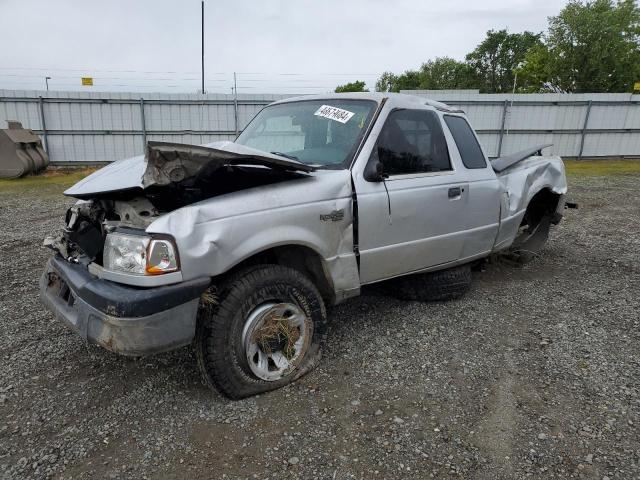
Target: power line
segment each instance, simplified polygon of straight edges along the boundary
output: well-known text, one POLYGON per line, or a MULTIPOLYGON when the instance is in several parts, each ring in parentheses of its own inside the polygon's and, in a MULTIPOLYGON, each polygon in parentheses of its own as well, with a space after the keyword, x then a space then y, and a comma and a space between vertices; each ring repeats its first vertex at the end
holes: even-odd
MULTIPOLYGON (((195 86, 195 82, 201 81, 201 77, 184 72, 139 71, 133 70, 84 70, 67 68, 63 69, 46 69, 39 67, 0 67, 0 88, 15 89, 38 89, 44 85, 45 76, 49 78, 50 87, 63 90, 94 91, 108 91, 112 89, 118 91, 147 91, 151 89, 158 91, 165 89, 174 91, 181 89, 186 92, 191 92, 195 86), (94 79, 94 84, 91 88, 83 87, 78 83, 72 83, 71 80, 78 81, 80 76, 90 76, 94 79), (107 72, 129 72, 131 75, 108 75, 107 72), (106 75, 92 76, 101 71, 106 75), (65 73, 56 75, 56 70, 65 73), (82 75, 72 73, 82 71, 82 75), (160 75, 150 76, 153 72, 160 75)), ((377 74, 325 72, 319 73, 287 72, 242 72, 237 75, 237 88, 244 91, 253 90, 263 93, 285 91, 289 93, 316 91, 320 92, 333 91, 337 84, 356 78, 365 79, 370 87, 377 74)), ((233 73, 213 72, 206 76, 205 81, 211 88, 213 93, 224 93, 227 87, 233 85, 233 73)))
MULTIPOLYGON (((107 85, 94 85, 94 87, 105 88, 117 87, 121 88, 181 88, 185 89, 185 85, 148 85, 116 84, 109 84, 107 85)), ((83 91, 88 88, 75 83, 52 83, 50 80, 50 87, 77 87, 78 91, 83 91)), ((42 82, 37 82, 33 81, 27 82, 14 83, 12 88, 7 87, 0 84, 0 88, 9 89, 23 89, 22 86, 26 84, 33 85, 42 85, 44 81, 44 78, 42 82)), ((86 91, 96 91, 90 89, 86 91)))
MULTIPOLYGON (((89 72, 110 73, 132 73, 155 74, 159 73, 164 74, 192 74, 199 75, 201 72, 191 71, 152 71, 130 70, 100 70, 91 68, 77 69, 73 69, 53 67, 48 68, 36 67, 0 67, 0 70, 18 70, 41 71, 56 71, 79 72, 85 73, 89 72)), ((221 72, 210 72, 209 75, 226 75, 229 73, 221 72)))
MULTIPOLYGON (((109 77, 93 76, 93 80, 122 80, 167 81, 174 81, 178 80, 183 81, 200 81, 200 78, 194 78, 196 77, 189 78, 185 77, 181 78, 169 77, 171 78, 152 78, 146 77, 142 78, 130 77, 109 77)), ((9 74, 4 74, 0 73, 0 77, 9 77, 32 78, 42 78, 42 75, 9 74)), ((55 75, 53 79, 76 79, 81 78, 77 76, 59 75, 55 75)), ((206 78, 206 81, 211 82, 225 82, 225 80, 221 79, 206 78)))
POLYGON ((316 73, 312 72, 304 73, 287 73, 253 72, 237 72, 238 75, 267 75, 290 76, 300 76, 304 75, 313 76, 378 76, 382 73, 331 73, 324 72, 316 73))
MULTIPOLYGON (((53 67, 49 68, 37 67, 0 67, 0 70, 20 70, 53 72, 57 71, 76 72, 89 73, 93 72, 98 73, 131 73, 154 74, 160 73, 163 74, 188 74, 199 75, 201 72, 191 71, 168 71, 122 70, 105 70, 89 68, 81 69, 73 69, 53 67)), ((378 76, 382 73, 332 72, 235 72, 239 75, 266 75, 289 76, 304 76, 302 75, 317 76, 378 76)), ((212 72, 208 75, 232 75, 232 72, 212 72)))

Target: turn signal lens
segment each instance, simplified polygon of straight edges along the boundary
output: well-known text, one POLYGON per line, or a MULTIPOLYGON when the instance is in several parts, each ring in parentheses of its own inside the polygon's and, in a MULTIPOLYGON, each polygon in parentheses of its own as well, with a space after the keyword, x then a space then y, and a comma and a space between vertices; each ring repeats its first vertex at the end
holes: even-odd
POLYGON ((151 239, 148 249, 146 268, 146 274, 155 275, 178 271, 178 264, 176 250, 173 244, 170 240, 162 239, 151 239))

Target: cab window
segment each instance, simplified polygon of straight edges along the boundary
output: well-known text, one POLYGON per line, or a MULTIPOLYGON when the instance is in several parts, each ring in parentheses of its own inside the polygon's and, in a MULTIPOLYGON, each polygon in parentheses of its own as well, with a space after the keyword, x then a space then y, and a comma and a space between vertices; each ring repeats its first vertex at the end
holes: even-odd
POLYGON ((379 136, 374 153, 382 163, 384 172, 389 175, 399 175, 419 173, 448 171, 452 169, 448 149, 439 118, 435 112, 428 110, 419 110, 399 109, 391 112, 379 136))
POLYGON ((486 167, 486 161, 481 148, 468 122, 463 117, 448 115, 444 115, 445 121, 453 137, 460 154, 464 166, 469 169, 481 169, 486 167))

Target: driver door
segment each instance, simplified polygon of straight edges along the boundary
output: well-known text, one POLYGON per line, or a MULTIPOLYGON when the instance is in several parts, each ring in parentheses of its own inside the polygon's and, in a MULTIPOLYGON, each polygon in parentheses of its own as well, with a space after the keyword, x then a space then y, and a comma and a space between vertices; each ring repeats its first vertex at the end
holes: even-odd
POLYGON ((401 109, 391 111, 380 133, 369 162, 381 161, 386 181, 366 181, 361 174, 354 177, 357 195, 361 284, 365 284, 424 269, 456 260, 461 256, 464 244, 464 226, 461 221, 468 197, 468 184, 461 180, 461 173, 453 169, 440 118, 433 109, 401 109))

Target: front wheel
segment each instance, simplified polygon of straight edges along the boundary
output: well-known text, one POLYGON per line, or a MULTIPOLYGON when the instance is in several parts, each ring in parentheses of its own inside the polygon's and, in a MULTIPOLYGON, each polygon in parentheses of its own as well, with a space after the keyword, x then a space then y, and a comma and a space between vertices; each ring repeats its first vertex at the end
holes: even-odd
POLYGON ((311 281, 299 271, 277 265, 261 265, 243 270, 232 276, 220 287, 217 298, 202 303, 199 313, 195 344, 198 365, 205 383, 233 399, 238 399, 275 389, 290 383, 314 368, 320 359, 322 345, 326 336, 326 311, 321 295, 311 281))

